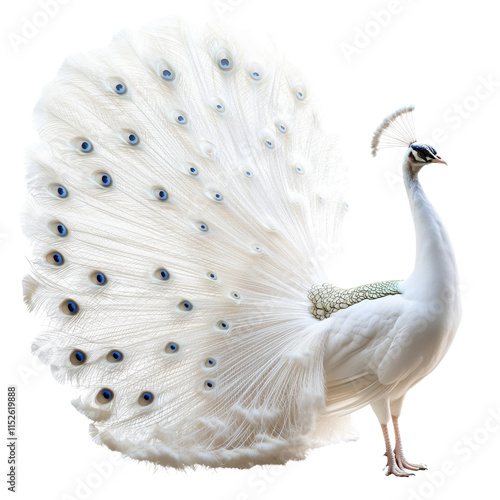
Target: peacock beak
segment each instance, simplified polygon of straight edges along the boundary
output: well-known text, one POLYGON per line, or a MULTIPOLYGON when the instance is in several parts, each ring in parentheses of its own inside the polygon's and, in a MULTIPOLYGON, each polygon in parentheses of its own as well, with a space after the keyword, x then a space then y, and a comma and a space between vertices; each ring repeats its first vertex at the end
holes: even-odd
POLYGON ((432 163, 439 163, 447 165, 447 162, 443 160, 438 156, 436 155, 437 156, 430 161, 432 163))

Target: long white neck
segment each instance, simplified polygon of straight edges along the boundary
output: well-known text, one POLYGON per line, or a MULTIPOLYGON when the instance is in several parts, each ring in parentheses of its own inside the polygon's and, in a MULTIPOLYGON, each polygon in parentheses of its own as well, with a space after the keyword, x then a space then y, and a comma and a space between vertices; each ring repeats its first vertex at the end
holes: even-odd
POLYGON ((403 284, 406 295, 410 298, 424 299, 427 301, 438 300, 451 295, 456 296, 458 292, 458 282, 455 258, 451 243, 446 230, 440 218, 432 205, 428 200, 418 180, 418 172, 413 174, 408 155, 403 165, 403 173, 410 206, 414 222, 416 238, 416 253, 415 266, 412 274, 403 284))

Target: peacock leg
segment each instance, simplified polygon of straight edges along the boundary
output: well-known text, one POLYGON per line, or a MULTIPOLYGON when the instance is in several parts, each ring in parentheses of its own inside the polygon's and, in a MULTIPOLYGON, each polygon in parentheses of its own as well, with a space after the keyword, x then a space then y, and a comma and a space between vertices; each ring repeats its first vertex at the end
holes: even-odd
POLYGON ((387 476, 392 474, 398 477, 407 477, 415 474, 405 471, 402 467, 401 469, 398 463, 397 463, 395 455, 392 450, 388 431, 387 424, 381 424, 382 429, 386 448, 387 464, 386 466, 387 468, 386 474, 387 476))
POLYGON ((415 471, 420 470, 427 470, 426 466, 422 464, 415 464, 408 462, 404 456, 402 443, 400 433, 398 422, 398 416, 392 415, 392 419, 395 433, 396 443, 394 451, 395 459, 397 464, 399 468, 404 469, 415 471))

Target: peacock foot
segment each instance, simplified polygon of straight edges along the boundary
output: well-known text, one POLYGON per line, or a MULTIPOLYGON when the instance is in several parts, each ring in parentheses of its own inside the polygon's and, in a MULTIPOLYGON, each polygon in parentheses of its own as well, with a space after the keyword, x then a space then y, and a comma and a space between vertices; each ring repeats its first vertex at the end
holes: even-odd
POLYGON ((399 468, 404 470, 404 469, 412 471, 424 470, 428 470, 426 466, 422 464, 415 464, 408 462, 404 456, 402 451, 394 450, 395 456, 395 460, 398 467, 399 468))
MULTIPOLYGON (((406 467, 402 466, 392 453, 390 458, 386 453, 383 455, 387 456, 387 463, 384 469, 387 467, 386 476, 393 475, 400 477, 407 477, 416 475, 406 469, 405 471, 406 467)), ((408 469, 411 470, 418 470, 416 469, 408 469)))

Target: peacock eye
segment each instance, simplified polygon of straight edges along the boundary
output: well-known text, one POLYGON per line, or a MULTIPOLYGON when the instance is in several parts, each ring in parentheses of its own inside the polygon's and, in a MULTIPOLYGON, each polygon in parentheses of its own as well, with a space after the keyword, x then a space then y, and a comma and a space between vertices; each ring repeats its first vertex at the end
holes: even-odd
POLYGON ((176 353, 179 349, 179 347, 177 343, 171 342, 169 343, 168 343, 165 349, 166 352, 169 353, 176 353))
POLYGON ((197 224, 198 229, 204 232, 207 232, 208 230, 209 229, 207 224, 202 222, 197 224))
POLYGON ((48 188, 54 195, 60 198, 65 198, 68 196, 68 192, 66 188, 64 186, 60 185, 52 185, 48 188))
POLYGON ((159 270, 155 271, 154 276, 159 280, 164 281, 168 280, 170 276, 167 270, 163 269, 157 269, 159 270))
POLYGON ((217 278, 216 274, 212 272, 208 272, 206 275, 209 279, 216 280, 217 280, 217 278))
POLYGON ((127 88, 125 84, 121 82, 120 82, 116 84, 115 83, 114 89, 117 94, 123 94, 127 92, 127 88))
POLYGON ((152 403, 154 398, 153 394, 151 392, 145 391, 140 396, 138 401, 140 405, 145 406, 146 406, 152 403))
POLYGON ((63 312, 67 315, 76 315, 79 309, 78 306, 76 302, 72 300, 66 300, 61 304, 61 308, 63 312))
POLYGON ((216 360, 213 358, 208 358, 205 362, 205 366, 209 368, 212 368, 216 366, 216 360))
POLYGON ((173 118, 175 122, 181 125, 185 125, 188 123, 188 119, 185 113, 180 111, 174 111, 173 114, 173 118))
POLYGON ((205 389, 210 390, 211 390, 215 387, 215 383, 212 381, 210 380, 206 380, 204 384, 205 389))
POLYGON ((164 201, 168 199, 168 195, 167 191, 163 188, 162 188, 158 187, 160 188, 155 188, 153 191, 153 193, 156 198, 161 201, 164 201))
POLYGON ((171 67, 167 66, 163 63, 159 69, 160 76, 165 80, 169 82, 173 81, 175 79, 176 75, 174 71, 171 67))
POLYGON ((112 182, 112 178, 111 177, 108 173, 104 172, 99 172, 94 175, 94 177, 95 181, 99 184, 104 187, 108 187, 111 186, 112 182))
POLYGON ((79 146, 80 150, 85 153, 88 153, 92 151, 93 147, 91 142, 87 140, 85 140, 81 142, 79 146))
POLYGON ((274 144, 270 139, 266 139, 265 141, 265 145, 270 149, 274 148, 274 144))
POLYGON ((254 71, 250 73, 252 74, 251 75, 254 80, 260 80, 261 78, 261 76, 259 72, 255 71, 254 71))
POLYGON ((86 359, 86 356, 84 352, 80 350, 75 350, 71 353, 70 358, 70 363, 76 366, 80 365, 84 363, 86 359))
POLYGON ((232 59, 228 53, 224 50, 221 50, 218 54, 217 59, 217 63, 220 69, 224 71, 229 71, 232 67, 232 59))
POLYGON ((61 253, 57 252, 50 252, 46 257, 47 262, 58 266, 62 265, 64 263, 64 259, 61 253))
POLYGON ((91 276, 90 278, 93 283, 97 285, 101 286, 105 285, 107 280, 105 275, 101 272, 94 272, 91 276))
POLYGON ((303 168, 299 166, 296 167, 296 172, 299 174, 303 174, 304 172, 303 168))
POLYGON ((237 300, 239 300, 241 297, 239 293, 235 292, 231 292, 231 297, 237 300))
POLYGON ((98 394, 96 400, 101 404, 105 404, 110 403, 114 396, 113 391, 107 388, 103 388, 98 394))
POLYGON ((68 231, 66 227, 63 223, 59 222, 55 222, 51 224, 51 229, 54 234, 61 237, 65 237, 68 233, 68 231))
POLYGON ((129 144, 134 145, 138 144, 139 140, 138 136, 134 133, 129 133, 127 137, 127 140, 129 144))
POLYGON ((181 301, 179 305, 180 309, 185 311, 189 311, 193 308, 192 303, 186 300, 185 301, 181 301))
POLYGON ((229 323, 226 321, 222 320, 220 321, 219 321, 217 325, 220 329, 225 330, 227 330, 229 327, 229 323))
POLYGON ((187 168, 187 170, 190 175, 197 176, 198 174, 199 173, 197 168, 193 165, 188 165, 187 168))
POLYGON ((279 123, 281 124, 278 124, 278 128, 281 133, 286 133, 288 130, 287 126, 283 123, 279 123))
POLYGON ((113 350, 108 353, 106 358, 109 362, 114 363, 120 362, 123 361, 124 356, 123 355, 120 351, 116 350, 113 350))
POLYGON ((222 112, 221 113, 225 111, 225 107, 222 103, 218 102, 215 104, 215 108, 218 112, 222 112))

